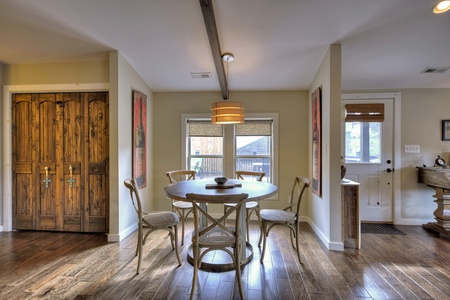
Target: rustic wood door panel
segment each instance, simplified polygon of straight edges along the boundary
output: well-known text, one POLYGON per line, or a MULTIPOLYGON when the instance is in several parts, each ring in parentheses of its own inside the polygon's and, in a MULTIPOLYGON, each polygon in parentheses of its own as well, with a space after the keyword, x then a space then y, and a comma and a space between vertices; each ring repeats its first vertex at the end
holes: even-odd
POLYGON ((92 93, 83 95, 87 104, 85 108, 85 115, 89 116, 85 136, 87 140, 86 145, 84 161, 86 161, 85 169, 86 179, 85 177, 86 187, 85 191, 84 226, 91 232, 105 232, 109 225, 108 223, 109 199, 109 107, 108 94, 104 93, 92 93))
POLYGON ((58 93, 36 94, 13 94, 13 196, 14 216, 13 225, 15 229, 24 229, 81 232, 108 232, 109 192, 109 176, 108 172, 109 152, 108 92, 100 93, 58 93))
POLYGON ((37 213, 34 229, 43 230, 61 230, 61 224, 57 221, 60 214, 61 203, 64 201, 61 197, 61 185, 58 179, 58 173, 56 169, 58 167, 59 137, 61 134, 61 120, 62 108, 57 105, 57 101, 59 101, 59 94, 52 93, 50 94, 34 94, 32 98, 37 107, 38 121, 37 125, 38 133, 36 137, 38 146, 36 150, 38 154, 36 163, 38 168, 38 180, 36 183, 38 200, 37 213))
POLYGON ((12 151, 14 180, 13 189, 13 204, 14 224, 14 228, 33 229, 33 220, 36 210, 36 196, 34 192, 35 180, 33 180, 33 171, 35 167, 36 154, 35 150, 36 146, 33 132, 35 132, 35 107, 32 103, 32 98, 30 94, 17 94, 13 96, 12 116, 13 120, 12 133, 13 138, 12 141, 13 153, 12 151))
POLYGON ((84 204, 84 194, 81 192, 84 185, 82 173, 83 159, 83 155, 86 146, 83 141, 84 131, 86 124, 87 117, 83 113, 83 108, 85 104, 83 100, 83 94, 79 93, 63 93, 62 104, 64 108, 64 114, 62 128, 63 133, 61 142, 63 146, 61 156, 61 174, 63 174, 63 189, 65 202, 62 208, 61 221, 64 227, 64 231, 88 231, 83 226, 83 219, 82 215, 84 204))

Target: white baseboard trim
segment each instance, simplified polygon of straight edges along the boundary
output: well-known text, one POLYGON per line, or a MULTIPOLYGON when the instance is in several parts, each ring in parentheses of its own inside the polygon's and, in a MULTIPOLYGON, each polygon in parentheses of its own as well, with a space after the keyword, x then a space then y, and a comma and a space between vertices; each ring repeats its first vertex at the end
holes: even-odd
POLYGON ((338 251, 344 251, 344 244, 341 242, 330 242, 329 240, 321 231, 315 224, 315 223, 311 221, 311 219, 307 217, 301 216, 300 219, 301 222, 307 222, 323 243, 329 250, 338 251))
POLYGON ((433 219, 397 219, 399 220, 395 220, 394 225, 410 225, 414 226, 426 224, 430 222, 434 222, 437 220, 433 219))
POLYGON ((108 242, 119 242, 135 231, 138 227, 137 223, 134 224, 118 234, 112 234, 108 233, 108 242))

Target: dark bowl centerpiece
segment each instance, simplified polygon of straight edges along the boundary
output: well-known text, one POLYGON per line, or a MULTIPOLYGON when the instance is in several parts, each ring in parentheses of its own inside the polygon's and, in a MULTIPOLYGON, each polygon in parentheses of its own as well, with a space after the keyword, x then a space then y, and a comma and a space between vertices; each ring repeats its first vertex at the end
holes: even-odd
POLYGON ((226 183, 229 180, 225 177, 218 177, 214 178, 214 180, 217 184, 221 185, 226 183))

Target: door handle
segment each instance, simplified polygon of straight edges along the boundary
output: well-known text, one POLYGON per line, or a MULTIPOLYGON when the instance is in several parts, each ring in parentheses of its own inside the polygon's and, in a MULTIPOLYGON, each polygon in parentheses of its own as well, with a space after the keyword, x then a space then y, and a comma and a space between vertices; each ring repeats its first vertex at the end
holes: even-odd
POLYGON ((45 167, 46 177, 43 181, 46 185, 47 190, 48 189, 48 185, 51 181, 48 176, 48 174, 49 168, 47 167, 45 167))
POLYGON ((69 164, 69 166, 70 178, 66 181, 69 183, 69 187, 71 188, 73 187, 73 183, 77 181, 72 178, 73 176, 73 168, 71 164, 69 164))
POLYGON ((394 169, 388 168, 387 167, 386 172, 389 173, 394 172, 394 169))

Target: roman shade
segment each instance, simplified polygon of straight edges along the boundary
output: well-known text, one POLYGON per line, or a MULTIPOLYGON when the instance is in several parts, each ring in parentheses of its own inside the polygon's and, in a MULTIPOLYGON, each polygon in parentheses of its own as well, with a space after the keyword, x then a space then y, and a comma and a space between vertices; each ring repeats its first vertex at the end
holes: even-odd
POLYGON ((346 104, 345 107, 346 113, 345 118, 345 122, 384 122, 384 103, 373 103, 371 104, 346 104))
POLYGON ((272 126, 273 120, 246 120, 244 124, 236 124, 236 136, 271 136, 272 134, 272 126))
POLYGON ((188 133, 190 137, 222 137, 223 135, 223 126, 221 125, 215 125, 210 123, 212 122, 208 120, 202 121, 197 121, 188 120, 188 133))

